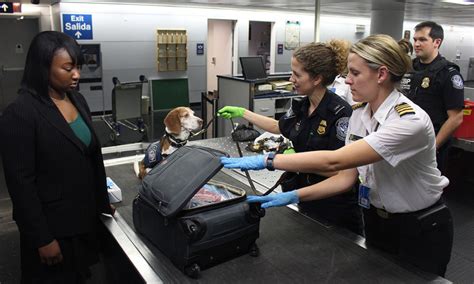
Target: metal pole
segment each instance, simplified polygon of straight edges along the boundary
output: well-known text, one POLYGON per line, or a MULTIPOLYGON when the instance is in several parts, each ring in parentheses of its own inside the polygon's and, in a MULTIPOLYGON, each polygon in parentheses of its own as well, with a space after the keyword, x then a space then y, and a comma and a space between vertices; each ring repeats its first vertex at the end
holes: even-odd
POLYGON ((320 40, 320 2, 319 0, 315 0, 315 12, 314 31, 314 42, 319 42, 320 40))

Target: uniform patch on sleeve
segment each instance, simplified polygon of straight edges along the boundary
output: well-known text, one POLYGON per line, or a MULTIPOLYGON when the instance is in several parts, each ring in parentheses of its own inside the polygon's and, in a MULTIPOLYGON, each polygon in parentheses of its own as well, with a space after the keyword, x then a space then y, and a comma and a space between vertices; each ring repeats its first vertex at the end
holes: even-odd
POLYGON ((414 109, 408 104, 406 103, 402 103, 397 105, 393 108, 396 110, 400 117, 401 117, 408 114, 415 114, 415 113, 414 109))
POLYGON ((463 81, 461 77, 462 76, 455 74, 457 75, 455 75, 451 77, 452 84, 455 89, 463 89, 464 85, 463 87, 463 81))
POLYGON ((335 124, 336 128, 336 135, 339 140, 344 141, 345 141, 346 136, 349 123, 349 117, 342 117, 338 119, 335 124))
POLYGON ((161 151, 160 141, 155 141, 157 142, 154 142, 148 146, 145 152, 144 163, 147 168, 152 168, 162 160, 161 151))

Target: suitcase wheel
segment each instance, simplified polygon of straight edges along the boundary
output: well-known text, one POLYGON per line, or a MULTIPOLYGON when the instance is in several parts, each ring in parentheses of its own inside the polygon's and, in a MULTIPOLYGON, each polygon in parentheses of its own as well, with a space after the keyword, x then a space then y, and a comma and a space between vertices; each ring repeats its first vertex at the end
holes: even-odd
POLYGON ((253 257, 258 257, 260 253, 259 250, 258 246, 254 243, 255 244, 252 244, 249 251, 249 255, 253 257))
POLYGON ((200 268, 198 264, 194 263, 189 266, 185 267, 184 271, 186 275, 187 275, 192 278, 198 278, 200 274, 200 268))

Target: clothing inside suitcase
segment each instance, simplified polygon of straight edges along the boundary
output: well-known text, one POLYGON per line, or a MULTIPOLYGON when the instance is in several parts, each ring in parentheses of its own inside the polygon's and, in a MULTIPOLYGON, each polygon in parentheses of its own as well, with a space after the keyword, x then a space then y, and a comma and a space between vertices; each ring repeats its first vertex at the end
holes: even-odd
POLYGON ((230 201, 237 198, 245 196, 246 192, 242 189, 240 189, 229 184, 223 182, 219 182, 212 179, 202 187, 191 199, 188 203, 183 209, 184 210, 194 209, 215 204, 222 202, 230 201))
POLYGON ((245 184, 232 182, 233 178, 221 171, 222 166, 219 158, 227 154, 212 149, 201 147, 186 146, 179 149, 151 171, 144 179, 139 194, 133 203, 133 220, 136 231, 143 235, 160 250, 179 268, 188 275, 192 277, 198 277, 201 269, 207 268, 224 261, 246 253, 257 256, 259 251, 255 243, 259 235, 260 218, 264 216, 265 211, 256 204, 250 204, 246 202, 245 184))

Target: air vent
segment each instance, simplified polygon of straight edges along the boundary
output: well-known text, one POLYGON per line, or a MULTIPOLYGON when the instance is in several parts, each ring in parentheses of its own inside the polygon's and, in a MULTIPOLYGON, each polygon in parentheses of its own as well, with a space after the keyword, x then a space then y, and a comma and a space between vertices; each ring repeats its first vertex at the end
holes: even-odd
POLYGON ((356 29, 355 33, 357 34, 361 34, 365 33, 365 25, 356 25, 356 29))

